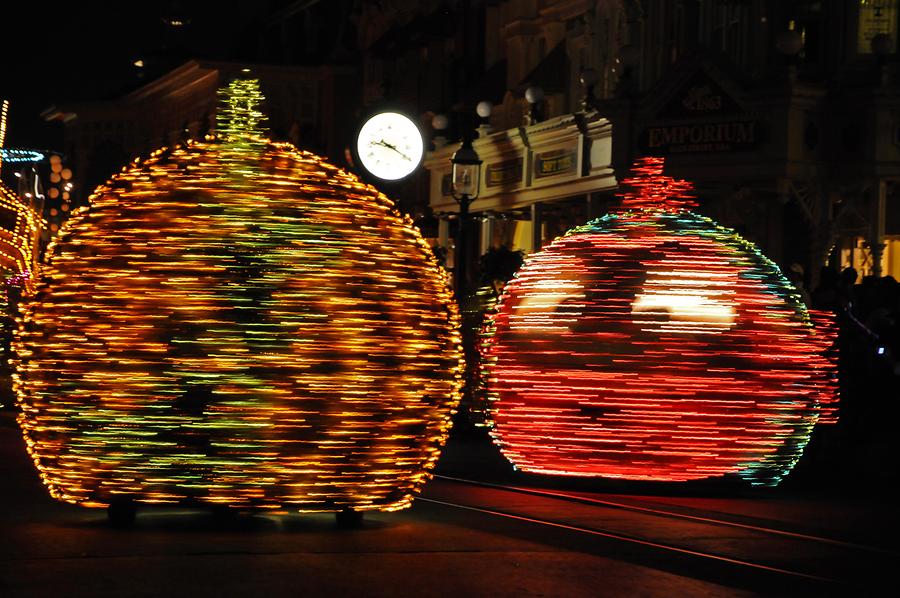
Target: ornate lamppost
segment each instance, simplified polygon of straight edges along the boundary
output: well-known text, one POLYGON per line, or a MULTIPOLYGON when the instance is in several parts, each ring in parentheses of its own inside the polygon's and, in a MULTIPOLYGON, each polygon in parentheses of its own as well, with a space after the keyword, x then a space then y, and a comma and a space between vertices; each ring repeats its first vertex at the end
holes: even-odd
POLYGON ((472 146, 472 139, 466 134, 460 147, 451 158, 452 167, 451 184, 452 195, 459 204, 459 216, 455 260, 454 283, 457 301, 463 318, 462 333, 462 340, 465 358, 464 386, 460 414, 466 410, 471 401, 473 376, 475 359, 475 346, 471 324, 466 321, 467 309, 466 301, 469 290, 468 270, 469 216, 469 206, 477 197, 480 186, 480 174, 482 161, 472 146))
POLYGON ((463 139, 461 146, 451 157, 452 169, 452 195, 459 204, 459 216, 456 253, 455 258, 455 277, 454 284, 458 300, 462 301, 468 285, 467 268, 467 253, 469 218, 469 205, 477 198, 480 186, 480 175, 482 162, 472 145, 472 140, 468 136, 463 139))

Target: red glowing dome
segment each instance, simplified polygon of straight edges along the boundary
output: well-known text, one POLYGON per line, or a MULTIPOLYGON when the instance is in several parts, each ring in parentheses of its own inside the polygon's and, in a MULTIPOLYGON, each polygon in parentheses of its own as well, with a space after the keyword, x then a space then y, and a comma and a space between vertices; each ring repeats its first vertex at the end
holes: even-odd
POLYGON ((572 230, 529 258, 514 280, 507 286, 487 329, 482 351, 489 392, 492 433, 501 450, 516 467, 529 472, 677 482, 735 473, 754 484, 775 485, 794 467, 816 423, 835 419, 835 364, 823 355, 835 336, 824 315, 818 325, 776 265, 740 236, 691 211, 690 184, 662 176, 662 158, 639 159, 619 211, 572 230))

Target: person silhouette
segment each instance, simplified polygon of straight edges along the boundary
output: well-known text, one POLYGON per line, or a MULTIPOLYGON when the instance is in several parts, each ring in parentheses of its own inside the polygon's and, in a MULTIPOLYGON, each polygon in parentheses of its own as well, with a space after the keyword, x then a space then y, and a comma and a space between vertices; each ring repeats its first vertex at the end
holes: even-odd
POLYGON ((811 306, 811 300, 810 295, 805 286, 804 279, 804 270, 801 264, 795 262, 791 263, 786 272, 786 276, 791 283, 795 288, 805 306, 811 306))

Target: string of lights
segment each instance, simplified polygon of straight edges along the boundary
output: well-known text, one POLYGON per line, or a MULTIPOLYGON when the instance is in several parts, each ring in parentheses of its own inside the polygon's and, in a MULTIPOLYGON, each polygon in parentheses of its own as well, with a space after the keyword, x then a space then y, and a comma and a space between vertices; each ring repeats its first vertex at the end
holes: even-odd
POLYGON ((688 183, 662 176, 663 158, 643 158, 635 164, 635 176, 626 180, 620 210, 568 232, 528 259, 513 281, 507 285, 481 341, 483 378, 488 380, 489 421, 496 444, 516 467, 529 472, 660 481, 683 481, 735 473, 754 485, 776 485, 796 464, 816 422, 834 422, 837 398, 833 322, 826 314, 810 314, 777 266, 736 233, 688 210, 695 205, 688 183))
MULTIPOLYGON (((0 150, 3 150, 3 145, 5 144, 5 140, 7 128, 8 117, 9 101, 4 99, 0 104, 0 150)), ((0 167, 2 167, 2 162, 5 157, 5 153, 0 153, 0 167)))
POLYGON ((27 290, 31 290, 30 273, 36 268, 36 241, 40 232, 40 218, 33 210, 4 185, 0 182, 0 271, 5 281, 11 277, 14 286, 24 286, 27 290))
POLYGON ((12 163, 22 163, 39 162, 45 158, 45 154, 41 151, 32 149, 6 148, 0 148, 0 161, 12 163))
POLYGON ((219 137, 159 150, 130 164, 90 197, 91 206, 75 210, 47 251, 48 258, 38 286, 40 299, 27 304, 15 343, 18 371, 15 379, 27 447, 50 493, 59 500, 100 507, 119 497, 152 504, 221 504, 235 507, 308 511, 391 510, 406 507, 428 478, 445 441, 460 392, 462 371, 458 314, 445 275, 410 218, 398 214, 389 198, 315 155, 261 138, 258 81, 241 79, 230 84, 218 117, 219 137))

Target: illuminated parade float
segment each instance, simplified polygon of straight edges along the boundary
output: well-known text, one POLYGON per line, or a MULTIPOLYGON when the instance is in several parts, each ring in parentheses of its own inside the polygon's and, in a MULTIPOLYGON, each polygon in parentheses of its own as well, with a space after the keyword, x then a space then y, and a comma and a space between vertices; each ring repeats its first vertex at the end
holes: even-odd
POLYGON ((40 218, 31 205, 23 201, 4 185, 0 182, 0 272, 3 282, 3 296, 4 308, 8 308, 11 301, 15 300, 10 296, 32 288, 32 273, 36 270, 38 245, 40 233, 40 218))
POLYGON ((231 82, 218 115, 218 137, 154 152, 148 159, 135 161, 93 194, 90 207, 76 210, 51 246, 37 289, 39 298, 25 308, 17 341, 20 420, 30 454, 51 494, 60 500, 92 507, 143 504, 223 505, 240 509, 353 512, 404 509, 427 480, 445 441, 461 386, 461 354, 457 312, 443 272, 410 219, 397 213, 389 198, 313 154, 260 137, 259 84, 250 79, 231 82))
MULTIPOLYGON (((37 189, 23 197, 15 193, 0 180, 0 288, 0 324, 2 328, 3 340, 0 358, 0 408, 10 406, 14 400, 10 393, 12 369, 9 340, 15 327, 15 318, 19 302, 33 292, 33 283, 38 264, 40 236, 44 223, 40 214, 40 203, 42 199, 37 189)), ((16 166, 43 159, 43 155, 36 151, 4 148, 9 102, 5 100, 0 103, 0 174, 5 164, 16 166)))
POLYGON ((684 481, 734 474, 755 485, 776 485, 796 464, 816 423, 834 422, 836 406, 835 364, 829 351, 835 338, 832 324, 825 316, 810 313, 777 266, 735 233, 692 211, 691 184, 663 176, 663 158, 644 158, 636 162, 634 177, 625 180, 620 209, 567 233, 530 257, 499 299, 497 311, 486 327, 481 347, 493 437, 506 457, 520 470, 539 473, 657 481, 684 481))
MULTIPOLYGON (((3 283, 2 301, 5 313, 9 308, 11 302, 16 300, 12 296, 31 289, 32 275, 37 266, 40 232, 41 218, 32 201, 20 197, 0 182, 0 273, 3 283)), ((33 150, 3 148, 6 133, 9 102, 4 100, 0 105, 0 168, 6 163, 19 163, 43 159, 43 155, 33 150)))

